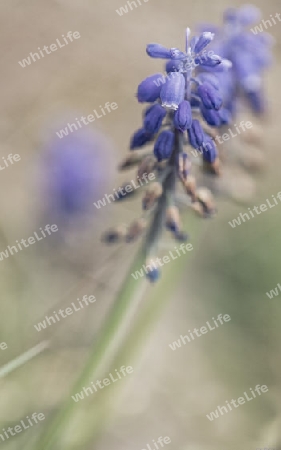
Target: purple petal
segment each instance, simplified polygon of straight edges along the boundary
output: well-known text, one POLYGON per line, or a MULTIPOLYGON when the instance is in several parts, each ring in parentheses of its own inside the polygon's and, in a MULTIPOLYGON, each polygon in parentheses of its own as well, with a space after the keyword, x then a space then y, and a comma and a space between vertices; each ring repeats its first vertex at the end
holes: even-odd
POLYGON ((185 84, 185 80, 182 74, 178 72, 170 73, 165 84, 163 85, 160 93, 160 97, 162 102, 162 106, 176 110, 177 110, 180 103, 184 98, 185 84))
POLYGON ((192 126, 192 114, 191 107, 189 101, 183 100, 179 105, 178 109, 175 114, 174 119, 174 124, 176 128, 183 132, 192 126))
POLYGON ((139 84, 137 92, 137 97, 139 102, 153 102, 157 100, 160 96, 160 92, 162 87, 163 82, 165 82, 165 80, 164 76, 160 73, 159 73, 148 77, 139 84))
POLYGON ((214 36, 214 34, 210 32, 203 32, 199 37, 194 47, 194 53, 198 54, 199 53, 213 40, 214 36))
POLYGON ((174 145, 174 133, 168 130, 165 130, 160 133, 155 143, 154 150, 154 154, 158 161, 161 161, 170 157, 172 153, 174 145))

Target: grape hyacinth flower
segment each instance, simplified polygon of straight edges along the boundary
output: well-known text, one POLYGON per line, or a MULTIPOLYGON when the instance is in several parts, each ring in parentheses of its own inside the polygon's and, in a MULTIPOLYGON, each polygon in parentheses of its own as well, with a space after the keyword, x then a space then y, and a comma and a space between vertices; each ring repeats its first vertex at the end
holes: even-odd
MULTIPOLYGON (((232 63, 232 68, 228 72, 215 74, 216 78, 220 85, 224 106, 232 115, 236 114, 239 105, 238 104, 241 99, 247 102, 253 113, 259 116, 263 115, 266 111, 267 107, 263 87, 263 74, 265 69, 269 67, 272 61, 271 48, 274 41, 270 34, 255 28, 248 29, 259 21, 261 16, 260 10, 253 5, 245 5, 239 8, 230 8, 225 11, 224 16, 224 22, 222 27, 217 29, 216 38, 212 43, 212 49, 217 52, 232 63)), ((204 25, 201 29, 209 29, 210 25, 204 25)))
POLYGON ((226 115, 222 107, 222 98, 219 81, 212 76, 212 72, 222 73, 228 70, 231 64, 228 60, 206 49, 213 39, 215 34, 208 31, 190 39, 190 30, 186 29, 186 47, 184 52, 176 48, 167 48, 159 44, 149 44, 146 50, 149 57, 166 60, 166 75, 157 74, 149 76, 138 85, 137 98, 140 103, 148 102, 150 106, 144 111, 142 127, 134 133, 131 139, 130 148, 133 152, 121 165, 122 170, 138 165, 137 180, 145 173, 155 172, 155 180, 147 187, 142 201, 143 215, 126 228, 117 227, 104 235, 105 242, 117 242, 121 240, 132 242, 147 229, 145 245, 145 262, 151 269, 146 276, 152 283, 159 278, 160 273, 155 253, 156 246, 165 227, 177 241, 186 241, 188 236, 182 228, 179 210, 179 198, 177 192, 177 180, 180 181, 187 196, 184 203, 190 205, 201 217, 211 217, 216 211, 211 192, 203 188, 197 189, 195 179, 191 172, 191 161, 184 147, 188 144, 196 149, 201 149, 203 160, 215 174, 219 174, 219 159, 215 143, 206 129, 204 122, 217 127, 226 122, 226 115), (145 145, 153 143, 153 154, 141 150, 145 145), (198 67, 209 72, 204 76, 200 73, 197 77, 198 67), (141 153, 136 153, 139 148, 141 153))
POLYGON ((112 160, 113 156, 112 145, 102 133, 96 130, 88 129, 81 129, 61 140, 57 138, 50 138, 48 133, 47 141, 44 145, 39 167, 40 187, 43 209, 43 214, 52 219, 62 233, 72 226, 80 228, 88 226, 89 217, 93 217, 93 201, 98 200, 108 185, 109 174, 113 174, 112 160))

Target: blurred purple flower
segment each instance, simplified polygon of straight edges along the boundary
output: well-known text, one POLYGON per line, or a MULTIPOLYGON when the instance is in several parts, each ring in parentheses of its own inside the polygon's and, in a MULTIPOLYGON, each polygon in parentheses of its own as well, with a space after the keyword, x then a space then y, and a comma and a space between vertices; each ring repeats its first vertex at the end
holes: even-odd
POLYGON ((45 214, 60 222, 67 222, 72 218, 82 218, 84 215, 93 213, 93 202, 102 196, 107 186, 112 168, 113 170, 111 145, 104 135, 99 132, 87 129, 81 129, 76 132, 61 139, 54 137, 50 139, 45 146, 42 158, 41 181, 43 185, 43 199, 45 214))

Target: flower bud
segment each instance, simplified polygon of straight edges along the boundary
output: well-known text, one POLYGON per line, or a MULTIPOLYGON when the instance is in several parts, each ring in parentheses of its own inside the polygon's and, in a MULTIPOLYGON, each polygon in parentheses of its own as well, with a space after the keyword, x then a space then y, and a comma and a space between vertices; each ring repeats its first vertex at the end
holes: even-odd
POLYGON ((162 87, 162 83, 158 80, 163 80, 163 74, 159 73, 148 77, 139 84, 137 92, 137 98, 139 102, 148 102, 150 103, 156 101, 160 96, 160 92, 162 87))
POLYGON ((150 282, 155 282, 159 279, 160 275, 160 271, 158 267, 158 264, 156 259, 150 258, 151 259, 147 259, 145 265, 146 263, 146 277, 148 278, 150 282))
POLYGON ((144 128, 148 133, 153 134, 157 134, 160 129, 162 125, 163 119, 164 119, 166 115, 166 111, 162 106, 157 103, 157 104, 153 105, 147 112, 145 116, 144 123, 144 128))
POLYGON ((238 19, 242 26, 246 26, 244 27, 250 26, 260 21, 261 15, 261 13, 259 9, 253 5, 246 4, 246 5, 241 6, 238 10, 238 19))
POLYGON ((180 51, 179 49, 175 48, 171 48, 169 49, 159 44, 156 44, 152 43, 147 45, 146 51, 149 56, 154 58, 171 59, 184 59, 186 58, 186 54, 180 51))
POLYGON ((192 114, 191 107, 189 101, 185 100, 183 100, 179 105, 179 106, 174 116, 174 124, 176 128, 183 132, 192 126, 192 114))
POLYGON ((219 113, 220 112, 213 109, 207 109, 202 103, 200 106, 201 113, 206 122, 211 126, 219 127, 221 124, 222 123, 221 118, 219 113))
POLYGON ((178 72, 174 72, 172 76, 167 77, 165 84, 161 87, 160 97, 162 102, 162 106, 176 110, 178 109, 179 104, 183 101, 184 97, 185 85, 185 80, 182 74, 178 72))
POLYGON ((232 116, 231 112, 227 109, 225 108, 221 108, 218 112, 221 121, 221 125, 225 125, 230 124, 232 120, 232 116))
POLYGON ((146 51, 149 56, 154 58, 171 59, 171 49, 169 49, 161 45, 156 43, 152 43, 147 45, 146 51))
POLYGON ((216 55, 210 55, 206 54, 205 55, 203 51, 203 55, 199 56, 195 58, 195 64, 199 65, 204 68, 204 65, 206 68, 210 67, 214 67, 221 64, 222 60, 222 59, 220 56, 216 55))
POLYGON ((166 63, 166 71, 167 73, 176 72, 181 72, 183 68, 183 62, 180 60, 171 60, 166 63))
POLYGON ((215 144, 213 140, 207 135, 205 135, 205 137, 204 142, 202 147, 203 153, 203 160, 209 163, 213 163, 217 157, 218 156, 218 152, 215 144))
POLYGON ((147 143, 152 139, 152 135, 145 130, 146 129, 141 128, 135 132, 131 139, 130 148, 132 150, 139 148, 143 146, 147 143))
POLYGON ((197 79, 202 83, 206 82, 213 86, 216 90, 219 90, 220 88, 220 84, 218 79, 217 76, 214 75, 210 73, 201 73, 197 75, 196 78, 197 79))
POLYGON ((203 32, 198 38, 194 46, 194 48, 193 50, 195 54, 197 54, 201 52, 213 39, 214 38, 214 34, 206 31, 207 32, 203 32))
POLYGON ((207 82, 203 82, 202 84, 198 86, 197 93, 201 100, 205 108, 219 110, 222 105, 222 103, 223 99, 218 90, 215 89, 211 84, 207 82))
POLYGON ((170 157, 172 153, 174 145, 174 133, 168 130, 166 130, 161 132, 157 138, 157 139, 154 146, 154 154, 157 159, 159 162, 170 157))
POLYGON ((204 139, 204 132, 200 123, 197 119, 193 119, 191 127, 187 130, 188 132, 189 140, 190 144, 193 148, 198 149, 202 146, 204 139))

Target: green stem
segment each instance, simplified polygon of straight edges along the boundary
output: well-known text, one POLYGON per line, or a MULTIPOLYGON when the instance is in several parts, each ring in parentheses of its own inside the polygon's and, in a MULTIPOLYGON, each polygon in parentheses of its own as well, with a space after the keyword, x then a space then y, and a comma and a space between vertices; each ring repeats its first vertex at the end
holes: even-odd
MULTIPOLYGON (((139 282, 147 282, 145 278, 136 280, 130 275, 140 268, 143 263, 143 252, 141 251, 137 256, 121 288, 118 296, 106 321, 90 354, 88 362, 79 378, 75 384, 72 392, 76 393, 83 388, 93 373, 98 367, 101 362, 106 350, 112 341, 122 322, 128 312, 133 294, 139 286, 139 282)), ((57 441, 59 432, 65 425, 76 404, 70 396, 69 396, 55 418, 48 424, 41 435, 40 442, 36 448, 41 450, 54 449, 57 441)))
MULTIPOLYGON (((131 325, 129 336, 118 351, 107 372, 114 372, 115 368, 126 364, 131 365, 135 358, 139 355, 138 350, 140 350, 144 340, 149 338, 149 334, 153 326, 163 313, 168 303, 172 298, 172 293, 176 292, 177 282, 180 278, 188 265, 180 258, 167 267, 163 274, 162 280, 153 287, 148 295, 136 320, 131 325)), ((94 395, 94 404, 90 404, 87 410, 84 411, 83 419, 79 420, 83 429, 79 432, 79 447, 87 448, 88 443, 92 443, 90 448, 96 448, 99 439, 106 426, 108 417, 111 411, 113 394, 123 386, 126 380, 115 385, 109 385, 106 390, 100 391, 94 395), (87 423, 87 417, 91 417, 91 424, 87 423)), ((196 237, 192 240, 195 245, 199 243, 199 237, 202 237, 202 230, 198 231, 198 220, 194 217, 190 220, 192 228, 192 234, 196 237)), ((72 449, 76 449, 75 445, 72 449)))

